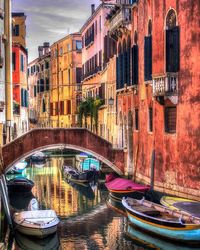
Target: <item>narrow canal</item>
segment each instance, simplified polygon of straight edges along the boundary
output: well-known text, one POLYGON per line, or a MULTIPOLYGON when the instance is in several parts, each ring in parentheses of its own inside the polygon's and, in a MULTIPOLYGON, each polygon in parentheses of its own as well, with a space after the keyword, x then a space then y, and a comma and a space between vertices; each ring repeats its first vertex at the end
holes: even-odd
MULTIPOLYGON (((183 249, 188 250, 192 247, 179 246, 166 242, 162 240, 153 238, 129 227, 126 218, 112 209, 107 205, 108 197, 108 191, 102 186, 93 185, 89 188, 86 188, 74 185, 70 185, 64 178, 61 170, 64 163, 73 164, 75 158, 68 155, 50 156, 48 160, 45 164, 28 166, 22 174, 24 176, 36 182, 31 193, 17 195, 16 193, 10 196, 10 203, 13 209, 31 209, 30 204, 34 207, 36 202, 40 209, 51 209, 55 210, 61 221, 59 226, 58 233, 43 240, 31 238, 16 232, 14 238, 6 239, 4 237, 3 241, 7 241, 7 249, 24 249, 29 250, 50 249, 54 250, 58 249, 73 250, 95 250, 106 249, 110 250, 149 249, 183 249)), ((1 235, 5 235, 4 228, 5 227, 1 227, 1 235)), ((9 179, 15 177, 12 175, 6 175, 9 179)))

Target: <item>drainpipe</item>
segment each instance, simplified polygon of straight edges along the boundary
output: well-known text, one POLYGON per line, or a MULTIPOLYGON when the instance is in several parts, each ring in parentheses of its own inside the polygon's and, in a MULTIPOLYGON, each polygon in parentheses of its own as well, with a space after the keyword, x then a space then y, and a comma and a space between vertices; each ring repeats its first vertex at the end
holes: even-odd
POLYGON ((4 31, 6 36, 5 47, 5 81, 6 85, 5 92, 6 114, 6 128, 8 136, 7 135, 8 142, 11 141, 11 124, 13 120, 13 106, 12 99, 13 101, 12 94, 12 76, 11 55, 12 45, 11 26, 11 0, 5 0, 4 3, 5 14, 4 21, 4 31))

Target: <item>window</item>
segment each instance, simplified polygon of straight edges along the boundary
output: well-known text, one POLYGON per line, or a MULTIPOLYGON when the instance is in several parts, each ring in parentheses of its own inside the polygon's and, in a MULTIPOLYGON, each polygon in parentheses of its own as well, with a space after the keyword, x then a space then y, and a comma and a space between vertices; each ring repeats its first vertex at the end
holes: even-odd
POLYGON ((165 110, 165 132, 170 133, 176 133, 176 118, 177 114, 176 107, 166 107, 165 110))
POLYGON ((82 42, 80 41, 75 41, 76 43, 76 50, 80 50, 78 51, 82 50, 82 42))
POLYGON ((60 56, 64 55, 63 54, 63 48, 61 46, 60 51, 60 56))
POLYGON ((145 36, 144 41, 144 80, 147 81, 152 80, 152 22, 153 21, 149 20, 148 25, 148 36, 145 36))
POLYGON ((12 70, 15 71, 16 69, 16 54, 14 51, 12 54, 12 70))
POLYGON ((101 25, 101 15, 99 18, 99 26, 100 32, 102 28, 101 25))
POLYGON ((38 96, 37 95, 37 86, 35 84, 34 89, 34 97, 38 96))
POLYGON ((47 62, 49 61, 45 62, 45 68, 48 69, 49 69, 49 62, 47 62))
POLYGON ((135 109, 135 130, 139 130, 139 110, 137 109, 135 109))
POLYGON ((81 80, 82 68, 76 68, 76 83, 81 83, 81 80))
POLYGON ((24 56, 22 54, 20 57, 20 67, 22 72, 24 72, 24 56))
POLYGON ((49 89, 49 78, 46 78, 46 91, 50 90, 49 89))
POLYGON ((67 51, 69 52, 71 48, 70 44, 67 44, 67 51))
POLYGON ((179 28, 180 27, 176 26, 176 15, 174 10, 170 10, 167 16, 166 21, 166 71, 169 72, 177 72, 179 71, 180 57, 180 35, 179 28))
POLYGON ((19 36, 19 25, 14 25, 13 28, 13 35, 15 36, 19 36))
POLYGON ((71 114, 71 100, 67 100, 67 115, 71 114))
POLYGON ((152 132, 153 130, 153 110, 151 106, 149 109, 149 132, 152 132))
POLYGON ((133 45, 132 50, 132 83, 133 85, 137 85, 138 83, 138 45, 133 45))
POLYGON ((43 99, 42 106, 42 112, 46 112, 46 106, 45 99, 43 99))

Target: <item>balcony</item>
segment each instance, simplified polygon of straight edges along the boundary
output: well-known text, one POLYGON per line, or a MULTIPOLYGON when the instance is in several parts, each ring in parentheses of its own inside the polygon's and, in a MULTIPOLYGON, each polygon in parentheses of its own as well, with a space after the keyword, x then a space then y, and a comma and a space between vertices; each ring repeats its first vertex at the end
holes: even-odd
POLYGON ((131 18, 131 5, 121 5, 120 7, 118 6, 115 7, 110 13, 107 18, 108 22, 108 27, 110 31, 111 35, 116 36, 118 36, 121 30, 126 29, 130 30, 131 18))
POLYGON ((0 101, 0 112, 3 112, 4 110, 5 102, 4 101, 0 101))
POLYGON ((167 73, 166 75, 155 77, 153 77, 153 95, 154 97, 165 96, 174 96, 178 95, 178 74, 176 73, 167 73))

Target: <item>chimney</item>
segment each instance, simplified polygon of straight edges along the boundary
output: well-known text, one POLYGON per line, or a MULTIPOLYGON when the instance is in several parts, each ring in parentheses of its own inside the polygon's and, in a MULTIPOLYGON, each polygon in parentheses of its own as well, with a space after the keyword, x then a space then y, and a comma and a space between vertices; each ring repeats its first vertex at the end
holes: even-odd
POLYGON ((93 15, 95 11, 95 4, 91 4, 91 15, 93 15))
POLYGON ((44 55, 50 52, 50 43, 48 42, 44 42, 43 45, 43 51, 44 55))
POLYGON ((42 57, 43 55, 43 46, 38 46, 38 49, 39 57, 42 57))

